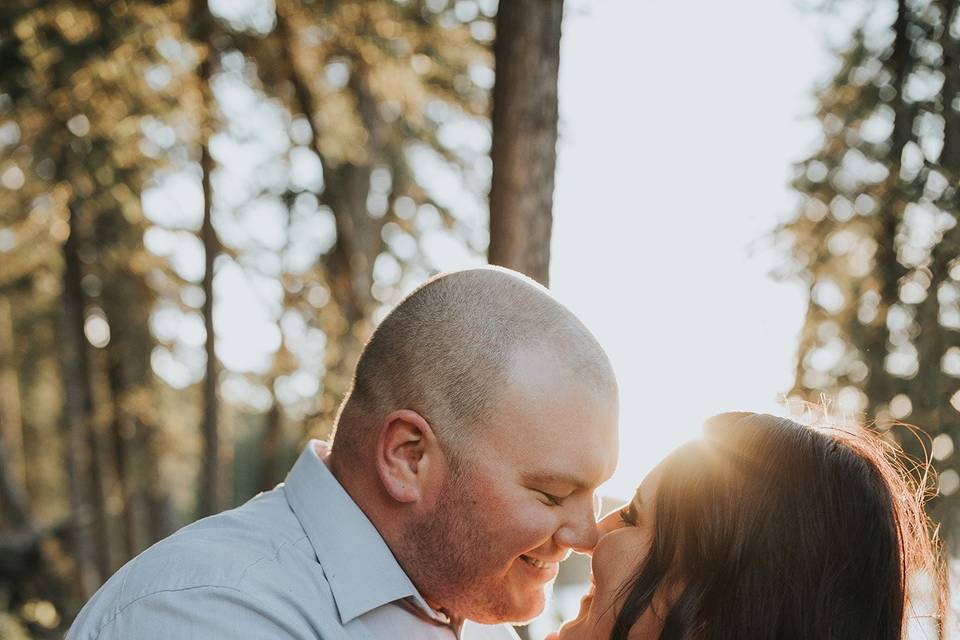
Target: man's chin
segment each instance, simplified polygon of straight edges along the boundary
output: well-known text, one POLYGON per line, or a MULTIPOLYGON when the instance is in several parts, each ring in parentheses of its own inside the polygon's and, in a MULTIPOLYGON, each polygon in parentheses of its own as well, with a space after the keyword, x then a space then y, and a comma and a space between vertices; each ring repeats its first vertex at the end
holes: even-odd
POLYGON ((546 602, 545 596, 541 593, 535 601, 524 603, 516 603, 515 606, 504 607, 496 611, 479 611, 465 617, 475 622, 482 624, 499 624, 503 623, 518 626, 527 625, 544 611, 546 602))

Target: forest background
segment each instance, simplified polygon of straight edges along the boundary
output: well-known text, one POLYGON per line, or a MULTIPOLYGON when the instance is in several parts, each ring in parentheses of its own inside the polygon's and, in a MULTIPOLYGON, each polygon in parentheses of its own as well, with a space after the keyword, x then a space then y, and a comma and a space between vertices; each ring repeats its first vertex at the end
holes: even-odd
MULTIPOLYGON (((433 272, 490 260, 549 283, 559 77, 562 1, 425 0, 295 1, 11 0, 0 6, 0 638, 59 638, 86 597, 128 558, 194 518, 237 504, 280 481, 306 438, 326 436, 360 345, 388 308, 433 272)), ((960 273, 957 218, 960 213, 960 25, 956 1, 832 2, 805 8, 845 27, 834 41, 828 76, 815 91, 816 136, 791 175, 794 205, 787 211, 763 211, 767 231, 755 239, 777 255, 774 277, 803 292, 796 310, 795 375, 782 389, 786 401, 830 399, 835 413, 868 421, 939 470, 931 512, 955 552, 960 474, 953 443, 960 432, 960 273), (930 434, 918 440, 894 425, 903 420, 930 434)), ((712 233, 734 203, 718 203, 717 211, 690 213, 689 238, 672 237, 677 261, 658 273, 636 273, 629 255, 597 288, 611 301, 637 297, 644 312, 674 321, 675 360, 658 366, 691 394, 710 392, 696 388, 697 333, 722 342, 724 297, 709 288, 694 236, 712 233), (703 298, 703 316, 692 323, 671 314, 687 298, 703 298)), ((646 110, 677 131, 678 159, 668 158, 693 183, 712 188, 702 149, 682 134, 693 126, 668 120, 697 114, 696 105, 674 105, 644 79, 644 63, 630 60, 621 82, 649 87, 650 100, 629 106, 640 121, 646 110)), ((643 194, 620 215, 642 216, 653 236, 635 235, 637 253, 656 242, 656 211, 643 208, 643 194)), ((704 78, 705 97, 737 102, 737 82, 714 86, 704 78)), ((630 180, 632 164, 609 169, 630 180)), ((649 60, 653 78, 666 62, 649 60)), ((601 220, 588 207, 575 215, 601 220)))

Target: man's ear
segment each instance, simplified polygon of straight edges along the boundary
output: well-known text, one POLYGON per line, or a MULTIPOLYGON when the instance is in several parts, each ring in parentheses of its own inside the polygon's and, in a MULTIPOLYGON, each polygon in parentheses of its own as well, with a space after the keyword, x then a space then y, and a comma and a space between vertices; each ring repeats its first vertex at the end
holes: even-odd
POLYGON ((385 419, 379 431, 376 450, 376 466, 381 482, 390 496, 399 502, 408 503, 417 502, 433 491, 433 486, 444 474, 445 458, 429 423, 417 412, 405 409, 392 412, 385 419))

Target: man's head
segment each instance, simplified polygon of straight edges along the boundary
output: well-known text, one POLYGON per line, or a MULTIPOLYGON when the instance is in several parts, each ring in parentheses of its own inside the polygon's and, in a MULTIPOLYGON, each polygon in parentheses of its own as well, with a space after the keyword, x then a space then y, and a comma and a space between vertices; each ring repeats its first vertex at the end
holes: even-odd
POLYGON ((379 530, 418 589, 436 607, 482 622, 524 621, 541 612, 544 602, 544 586, 556 575, 556 564, 570 549, 589 550, 596 540, 594 489, 612 474, 617 454, 617 388, 607 356, 584 326, 540 286, 510 271, 487 268, 452 273, 435 278, 411 294, 382 321, 362 353, 352 387, 338 418, 330 467, 379 530))

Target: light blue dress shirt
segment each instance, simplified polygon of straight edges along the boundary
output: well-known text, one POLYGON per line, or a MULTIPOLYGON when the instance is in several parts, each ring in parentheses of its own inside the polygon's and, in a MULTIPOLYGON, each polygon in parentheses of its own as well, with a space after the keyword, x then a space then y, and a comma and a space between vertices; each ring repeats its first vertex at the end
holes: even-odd
MULTIPOLYGON (((453 640, 456 632, 443 624, 445 617, 429 607, 395 559, 380 534, 321 461, 311 441, 289 473, 285 483, 238 508, 202 520, 184 528, 134 558, 107 581, 82 610, 66 636, 67 640, 206 640, 221 639, 256 640, 379 640, 396 639, 453 640)), ((468 625, 461 636, 466 640, 507 640, 518 637, 507 626, 468 625)))

